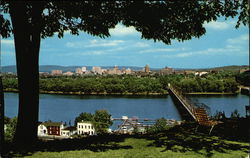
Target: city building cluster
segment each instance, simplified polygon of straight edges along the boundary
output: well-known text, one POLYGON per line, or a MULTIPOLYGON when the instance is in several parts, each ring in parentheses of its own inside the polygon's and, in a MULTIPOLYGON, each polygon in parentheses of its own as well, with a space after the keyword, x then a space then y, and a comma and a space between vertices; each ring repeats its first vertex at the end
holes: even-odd
MULTIPOLYGON (((209 73, 218 73, 224 70, 216 69, 209 69, 205 70, 199 69, 198 70, 192 69, 175 69, 168 67, 167 67, 160 69, 153 69, 152 71, 147 63, 141 70, 134 70, 133 67, 129 68, 120 68, 117 66, 112 67, 114 68, 103 68, 99 66, 94 66, 90 69, 87 69, 87 66, 76 68, 74 72, 70 71, 63 72, 65 71, 61 70, 53 70, 49 73, 45 72, 40 72, 40 75, 47 76, 49 75, 54 76, 70 76, 77 75, 75 76, 94 75, 133 75, 137 76, 158 75, 163 75, 180 74, 187 75, 192 74, 196 76, 201 76, 205 75, 209 73)), ((249 68, 239 69, 238 73, 242 73, 246 71, 249 71, 249 68)))
POLYGON ((71 72, 71 71, 64 72, 61 70, 52 70, 50 74, 50 75, 55 76, 63 75, 67 76, 78 75, 120 75, 124 74, 129 75, 139 73, 145 73, 149 74, 151 72, 149 66, 150 65, 146 65, 141 71, 136 71, 132 70, 129 68, 125 68, 119 69, 118 66, 114 66, 114 68, 108 69, 104 69, 99 66, 93 66, 91 70, 87 70, 87 67, 80 67, 75 69, 75 72, 71 72))
POLYGON ((149 75, 156 75, 154 74, 162 75, 181 74, 187 75, 189 74, 193 74, 197 76, 201 76, 210 73, 205 71, 185 70, 176 70, 172 68, 167 67, 157 70, 155 70, 151 71, 149 65, 147 64, 140 70, 133 70, 129 68, 125 68, 119 69, 118 66, 114 66, 114 68, 108 69, 103 69, 102 67, 98 66, 93 66, 91 70, 87 70, 87 67, 80 67, 75 69, 75 72, 71 72, 71 71, 64 72, 61 70, 52 70, 50 74, 46 74, 48 75, 57 76, 66 76, 79 75, 77 76, 86 75, 124 75, 122 74, 129 75, 134 75, 138 76, 149 75))

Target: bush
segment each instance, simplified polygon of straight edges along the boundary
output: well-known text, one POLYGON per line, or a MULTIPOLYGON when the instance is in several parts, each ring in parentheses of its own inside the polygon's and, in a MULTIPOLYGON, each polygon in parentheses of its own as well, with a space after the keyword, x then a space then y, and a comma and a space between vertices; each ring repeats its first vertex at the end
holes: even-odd
POLYGON ((147 132, 150 133, 155 133, 163 131, 168 129, 170 127, 168 126, 166 121, 168 121, 164 118, 159 118, 161 119, 157 119, 155 125, 153 125, 153 126, 149 128, 147 132))
POLYGON ((5 134, 4 137, 5 135, 5 140, 10 142, 14 140, 13 139, 15 134, 17 122, 17 117, 16 117, 9 119, 10 118, 5 118, 5 126, 6 124, 5 128, 6 126, 5 130, 5 134))
POLYGON ((239 114, 238 110, 234 110, 231 114, 231 118, 235 118, 234 119, 240 118, 240 114, 239 114))

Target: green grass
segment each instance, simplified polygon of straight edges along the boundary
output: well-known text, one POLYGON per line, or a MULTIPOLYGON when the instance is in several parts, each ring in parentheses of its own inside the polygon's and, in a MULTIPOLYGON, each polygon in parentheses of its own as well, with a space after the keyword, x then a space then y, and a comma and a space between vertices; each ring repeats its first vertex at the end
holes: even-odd
MULTIPOLYGON (((99 136, 69 140, 62 140, 43 142, 37 145, 36 149, 31 152, 21 153, 15 152, 9 153, 8 157, 16 157, 18 156, 28 158, 32 157, 37 158, 109 158, 244 158, 248 155, 250 147, 248 142, 241 140, 226 138, 228 137, 215 136, 217 131, 215 130, 213 135, 206 135, 208 134, 194 132, 194 126, 190 123, 185 125, 177 126, 166 131, 155 134, 151 134, 138 136, 122 135, 111 135, 99 136)), ((225 132, 217 128, 220 133, 225 132)))
POLYGON ((204 157, 219 158, 232 158, 243 157, 243 158, 247 156, 246 149, 241 149, 240 146, 247 146, 247 144, 242 143, 230 142, 226 142, 227 145, 239 145, 239 148, 237 150, 233 149, 232 150, 224 149, 219 149, 222 151, 212 150, 208 152, 206 148, 203 148, 200 150, 195 151, 191 148, 186 148, 180 145, 175 145, 171 147, 168 151, 164 145, 159 147, 151 146, 154 141, 150 140, 134 138, 126 138, 124 142, 117 143, 121 146, 130 146, 130 148, 126 149, 111 150, 101 151, 82 150, 69 151, 55 152, 37 152, 30 156, 26 156, 24 157, 45 158, 80 158, 84 157, 89 158, 101 157, 106 158, 146 158, 144 157, 151 158, 157 158, 155 157, 164 158, 200 158, 204 157))

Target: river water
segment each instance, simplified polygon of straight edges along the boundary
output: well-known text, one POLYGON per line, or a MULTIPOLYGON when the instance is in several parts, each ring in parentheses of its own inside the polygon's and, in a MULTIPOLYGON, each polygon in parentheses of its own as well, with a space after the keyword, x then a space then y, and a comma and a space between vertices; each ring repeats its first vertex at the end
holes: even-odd
MULTIPOLYGON (((123 116, 133 117, 134 116, 141 118, 155 119, 163 117, 169 119, 181 120, 180 114, 178 112, 170 96, 155 96, 151 97, 147 96, 91 96, 65 95, 40 94, 40 104, 39 121, 45 121, 49 120, 56 121, 61 121, 73 124, 75 118, 82 112, 88 112, 93 113, 99 109, 104 109, 108 110, 111 114, 113 118, 120 118, 123 116)), ((249 96, 238 94, 240 95, 190 95, 189 98, 196 102, 204 103, 210 107, 210 115, 214 115, 218 111, 224 111, 228 118, 234 110, 238 110, 238 111, 241 116, 245 116, 245 105, 249 105, 249 96)), ((18 93, 5 93, 5 115, 9 117, 13 117, 17 115, 18 107, 18 93)))

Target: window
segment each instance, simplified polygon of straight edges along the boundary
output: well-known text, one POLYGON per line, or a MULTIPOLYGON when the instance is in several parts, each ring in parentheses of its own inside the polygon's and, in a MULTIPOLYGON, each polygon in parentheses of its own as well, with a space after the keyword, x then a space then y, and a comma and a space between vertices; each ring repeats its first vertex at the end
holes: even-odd
POLYGON ((93 126, 91 126, 91 129, 93 129, 93 126))
POLYGON ((88 126, 88 129, 90 129, 90 126, 88 126))
POLYGON ((80 124, 78 127, 79 128, 81 128, 80 124))
POLYGON ((87 126, 85 124, 85 129, 87 129, 87 126))

